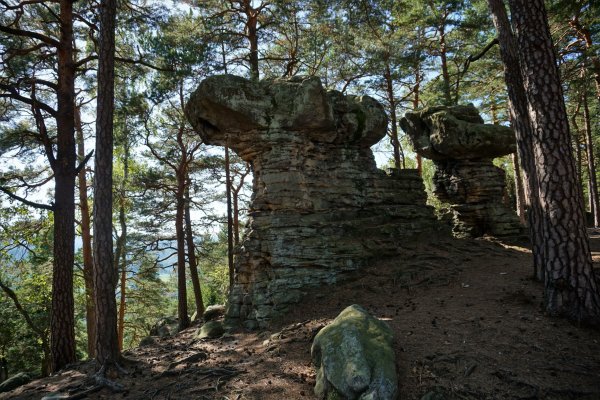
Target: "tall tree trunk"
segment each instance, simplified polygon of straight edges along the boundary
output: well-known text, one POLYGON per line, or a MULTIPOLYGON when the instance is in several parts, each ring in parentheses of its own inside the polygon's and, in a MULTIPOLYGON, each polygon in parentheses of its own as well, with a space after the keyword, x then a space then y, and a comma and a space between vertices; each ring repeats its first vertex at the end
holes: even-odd
MULTIPOLYGON (((415 84, 413 88, 413 110, 417 111, 419 107, 420 97, 420 85, 422 77, 421 71, 420 52, 418 52, 415 56, 414 72, 415 76, 415 84)), ((422 157, 418 154, 416 154, 417 169, 419 176, 422 176, 422 157)))
MULTIPOLYGON (((575 149, 575 155, 576 175, 578 184, 581 186, 582 190, 580 190, 582 203, 585 204, 585 199, 583 191, 583 165, 582 146, 580 134, 580 130, 577 121, 577 116, 579 112, 578 109, 573 115, 571 120, 574 132, 572 136, 572 145, 575 149)), ((585 207, 584 210, 585 213, 585 207)))
POLYGON ((390 115, 391 135, 391 141, 393 149, 394 159, 394 168, 399 169, 404 168, 404 157, 401 157, 401 148, 398 134, 397 117, 396 104, 391 73, 389 64, 386 59, 384 77, 386 84, 386 93, 390 107, 389 111, 390 115))
POLYGON ((571 124, 572 128, 571 131, 572 145, 575 149, 575 159, 576 169, 578 181, 582 188, 582 200, 585 205, 585 199, 583 196, 583 162, 582 151, 581 130, 578 123, 578 118, 581 114, 580 112, 582 104, 582 100, 581 95, 577 100, 577 105, 574 111, 571 115, 571 124))
POLYGON ((526 208, 525 193, 522 176, 521 173, 521 169, 517 153, 516 152, 512 154, 513 169, 514 171, 515 197, 515 206, 516 212, 522 225, 525 226, 527 223, 525 208, 526 208))
MULTIPOLYGON (((177 134, 177 142, 181 156, 178 164, 175 169, 176 183, 175 198, 176 196, 176 212, 175 221, 177 252, 178 303, 178 308, 179 332, 190 326, 190 320, 188 312, 187 295, 186 262, 186 243, 184 223, 185 215, 186 189, 188 174, 188 168, 191 156, 188 159, 188 150, 184 140, 185 125, 180 124, 177 134)), ((183 107, 183 87, 179 86, 180 103, 183 107)))
MULTIPOLYGON (((81 230, 83 265, 83 272, 85 288, 86 308, 87 353, 89 358, 95 358, 95 341, 96 329, 93 280, 93 267, 92 244, 90 222, 90 214, 87 191, 86 169, 82 168, 78 175, 79 187, 79 195, 81 218, 81 230)), ((79 107, 77 107, 75 114, 75 125, 77 137, 77 145, 79 162, 84 162, 85 154, 84 139, 79 107)))
POLYGON ((123 179, 120 185, 119 192, 119 216, 120 234, 117 239, 115 252, 114 267, 115 271, 120 271, 120 294, 118 314, 117 334, 119 346, 119 350, 122 352, 124 340, 124 331, 126 307, 127 275, 127 258, 126 254, 127 234, 126 203, 127 198, 126 187, 129 176, 129 164, 130 148, 129 143, 127 140, 124 145, 123 164, 123 179))
POLYGON ((204 307, 200 282, 199 277, 195 248, 191 218, 190 206, 191 202, 189 188, 191 184, 189 177, 186 178, 185 199, 185 233, 187 245, 187 250, 190 274, 193 287, 197 317, 200 318, 204 312, 204 307))
POLYGON ((98 71, 98 86, 96 132, 94 203, 93 213, 94 217, 94 284, 97 328, 96 343, 96 357, 99 365, 103 366, 112 367, 119 361, 120 356, 117 331, 117 309, 115 295, 116 276, 117 272, 114 267, 112 233, 112 207, 113 203, 112 186, 113 156, 114 77, 115 29, 116 15, 116 0, 102 0, 100 11, 100 25, 98 71))
POLYGON ((57 51, 58 57, 57 118, 57 152, 54 170, 55 180, 54 231, 54 242, 53 246, 54 262, 52 288, 51 335, 52 372, 57 371, 76 360, 75 349, 74 314, 73 280, 75 226, 75 185, 76 157, 74 131, 75 92, 74 88, 75 72, 73 57, 73 14, 72 1, 60 0, 60 39, 57 51))
POLYGON ((233 245, 234 247, 239 245, 240 238, 239 237, 239 199, 238 194, 239 196, 239 191, 234 191, 232 194, 232 207, 233 219, 232 223, 233 233, 233 245))
POLYGON ((532 123, 530 119, 526 94, 524 88, 516 45, 516 40, 511 29, 503 0, 487 0, 493 16, 493 21, 497 31, 509 99, 510 120, 516 134, 518 155, 521 162, 521 170, 523 174, 525 197, 527 204, 528 223, 531 237, 534 269, 534 276, 537 280, 544 281, 544 233, 542 227, 542 209, 539 201, 537 175, 533 146, 533 140, 532 123))
MULTIPOLYGON (((514 207, 520 222, 523 226, 527 225, 525 208, 526 208, 525 192, 521 173, 520 169, 520 165, 517 152, 511 154, 511 160, 513 164, 515 193, 515 202, 514 207)), ((501 124, 498 115, 497 105, 495 96, 491 96, 490 110, 493 124, 501 124)), ((508 112, 510 115, 510 108, 508 112)))
POLYGON ((252 0, 244 0, 244 10, 246 17, 245 35, 249 42, 250 51, 249 56, 249 63, 251 79, 257 81, 259 80, 259 68, 258 45, 258 17, 260 13, 260 10, 252 7, 252 0))
POLYGON ((233 244, 234 247, 239 245, 240 240, 239 229, 240 231, 239 216, 240 211, 239 208, 239 196, 240 192, 244 186, 245 178, 250 174, 251 168, 249 164, 245 162, 245 167, 246 169, 240 176, 239 184, 231 187, 232 195, 232 209, 233 217, 232 226, 234 239, 233 244))
POLYGON ((440 45, 440 56, 442 72, 444 101, 445 105, 453 105, 451 90, 450 76, 448 66, 447 58, 446 35, 445 26, 447 15, 445 15, 443 20, 438 28, 438 31, 440 35, 439 43, 440 45))
POLYGON ((546 12, 543 0, 509 0, 512 18, 521 64, 521 70, 533 127, 533 145, 536 162, 540 202, 543 207, 543 222, 545 274, 545 303, 547 312, 551 315, 564 316, 576 322, 600 325, 600 292, 593 270, 581 196, 581 186, 577 183, 568 122, 556 59, 548 25, 546 12))
POLYGON ((116 272, 115 277, 115 288, 120 278, 119 277, 120 265, 123 255, 126 251, 127 231, 127 223, 125 206, 126 198, 126 191, 125 186, 128 179, 129 148, 127 144, 125 150, 125 155, 123 159, 123 164, 124 172, 123 181, 120 186, 119 191, 119 202, 118 217, 120 229, 120 233, 116 239, 113 265, 116 272))
POLYGON ((184 217, 185 201, 184 197, 185 189, 185 175, 178 171, 177 176, 176 209, 176 218, 175 223, 176 231, 177 253, 177 266, 178 288, 178 308, 179 330, 183 330, 189 327, 190 323, 187 304, 187 298, 186 259, 184 223, 184 217))
POLYGON ((600 205, 597 181, 596 167, 595 164, 593 143, 592 136, 591 119, 587 97, 587 92, 584 88, 583 99, 584 122, 586 141, 588 172, 590 199, 590 203, 593 220, 593 224, 596 228, 600 226, 600 205))
POLYGON ((125 317, 126 309, 127 273, 126 252, 122 252, 121 262, 120 277, 120 289, 118 317, 117 335, 118 339, 119 351, 123 351, 124 341, 125 317))
POLYGON ((229 280, 229 292, 233 288, 234 278, 233 248, 233 231, 232 210, 231 187, 230 164, 229 148, 225 146, 225 164, 226 180, 227 214, 227 229, 228 251, 228 258, 229 280))

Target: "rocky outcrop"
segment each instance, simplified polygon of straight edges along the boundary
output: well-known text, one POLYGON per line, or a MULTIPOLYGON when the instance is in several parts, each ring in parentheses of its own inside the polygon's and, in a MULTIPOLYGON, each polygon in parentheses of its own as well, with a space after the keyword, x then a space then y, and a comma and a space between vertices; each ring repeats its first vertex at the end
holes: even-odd
POLYGON ((8 392, 15 389, 28 383, 32 380, 32 377, 29 373, 21 372, 7 379, 0 384, 0 393, 8 392))
POLYGON ((441 201, 449 204, 453 215, 453 233, 459 237, 475 237, 487 234, 495 236, 510 236, 520 234, 522 229, 515 212, 506 205, 504 200, 505 188, 505 172, 492 164, 492 159, 515 152, 515 137, 511 129, 498 125, 484 124, 476 108, 470 106, 438 107, 427 108, 421 111, 407 113, 401 121, 401 126, 408 135, 416 152, 422 156, 433 160, 435 167, 433 181, 435 194, 441 201))
POLYGON ((398 387, 393 346, 393 332, 387 324, 370 315, 361 307, 357 305, 352 305, 343 310, 334 320, 331 324, 322 329, 315 338, 311 350, 312 359, 317 371, 315 393, 319 399, 327 398, 355 400, 353 399, 363 399, 393 400, 397 397, 398 387))
POLYGON ((338 92, 324 90, 318 77, 295 77, 290 79, 255 82, 229 75, 207 78, 192 95, 186 107, 187 117, 207 144, 228 146, 253 166, 253 193, 245 235, 236 253, 234 286, 229 301, 227 316, 229 322, 242 321, 248 327, 267 326, 271 319, 286 312, 289 306, 299 300, 305 288, 334 283, 345 272, 356 270, 371 258, 396 254, 400 238, 433 229, 435 219, 431 208, 425 205, 426 197, 422 182, 416 171, 404 170, 388 175, 377 168, 370 147, 385 135, 387 127, 386 116, 380 104, 369 97, 345 96, 338 92))

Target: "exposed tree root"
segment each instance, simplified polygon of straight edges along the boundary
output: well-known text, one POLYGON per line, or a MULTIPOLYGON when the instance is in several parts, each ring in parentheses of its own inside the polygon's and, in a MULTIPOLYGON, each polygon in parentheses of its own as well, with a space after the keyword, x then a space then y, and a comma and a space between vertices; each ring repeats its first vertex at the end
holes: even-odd
POLYGON ((125 386, 106 377, 108 370, 114 369, 118 377, 118 374, 128 375, 128 372, 115 362, 116 363, 111 363, 107 368, 107 364, 102 365, 99 371, 94 375, 94 379, 97 385, 108 388, 113 392, 116 393, 125 391, 125 386))

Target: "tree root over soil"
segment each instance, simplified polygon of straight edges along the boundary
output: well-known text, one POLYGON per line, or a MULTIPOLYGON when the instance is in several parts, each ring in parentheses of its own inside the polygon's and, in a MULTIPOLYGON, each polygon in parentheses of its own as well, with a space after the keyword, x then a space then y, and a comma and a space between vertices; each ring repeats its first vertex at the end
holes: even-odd
POLYGON ((112 363, 108 368, 105 363, 93 376, 86 378, 82 384, 73 387, 67 388, 67 393, 54 393, 43 397, 43 400, 73 400, 84 399, 89 395, 98 391, 104 388, 108 388, 111 392, 116 393, 126 392, 125 386, 108 378, 107 377, 108 371, 114 371, 118 377, 118 375, 129 375, 128 371, 127 371, 117 363, 112 363))
MULTIPOLYGON (((179 376, 192 374, 196 376, 201 375, 200 381, 209 378, 217 378, 213 385, 202 386, 194 389, 189 393, 196 393, 209 391, 213 391, 217 394, 226 381, 240 374, 242 372, 232 368, 189 368, 184 371, 172 370, 167 370, 161 373, 158 377, 159 378, 171 376, 179 376)), ((176 380, 160 388, 144 392, 145 397, 151 400, 156 398, 160 394, 168 389, 169 390, 167 398, 170 398, 173 386, 177 386, 176 390, 180 390, 186 384, 176 380)), ((194 386, 198 385, 196 379, 193 383, 194 386)))

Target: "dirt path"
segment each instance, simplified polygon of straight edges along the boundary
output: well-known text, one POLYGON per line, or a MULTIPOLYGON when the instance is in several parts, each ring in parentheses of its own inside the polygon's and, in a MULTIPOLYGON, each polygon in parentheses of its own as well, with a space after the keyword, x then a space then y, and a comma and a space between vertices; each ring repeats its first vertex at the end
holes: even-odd
MULTIPOLYGON (((428 392, 430 399, 600 399, 600 332, 576 327, 564 321, 546 317, 541 310, 542 286, 531 280, 531 256, 526 248, 488 240, 434 239, 403 243, 401 257, 380 262, 365 270, 361 277, 335 287, 328 287, 308 294, 306 301, 271 332, 238 332, 217 340, 201 341, 193 339, 194 327, 175 337, 159 340, 156 345, 134 349, 126 355, 137 362, 129 367, 131 375, 119 381, 127 387, 126 393, 114 394, 105 389, 86 397, 92 399, 313 399, 314 372, 310 360, 310 345, 316 332, 348 305, 356 303, 389 323, 395 332, 401 399, 419 399, 428 392)), ((49 392, 85 389, 85 376, 93 371, 91 363, 83 363, 54 377, 36 381, 10 394, 0 395, 0 399, 39 399, 49 392)), ((600 268, 600 232, 591 231, 595 267, 600 268)))

